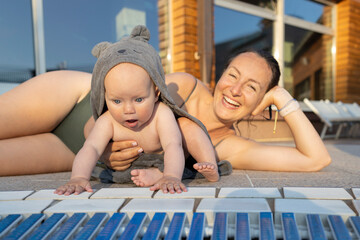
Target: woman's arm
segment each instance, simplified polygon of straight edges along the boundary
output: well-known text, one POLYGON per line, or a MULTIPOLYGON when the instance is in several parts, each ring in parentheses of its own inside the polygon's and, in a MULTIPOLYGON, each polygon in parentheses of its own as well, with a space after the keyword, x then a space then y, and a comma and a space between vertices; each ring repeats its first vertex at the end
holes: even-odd
MULTIPOLYGON (((272 146, 261 144, 246 140, 236 136, 233 136, 226 139, 219 145, 217 150, 223 158, 228 160, 232 163, 234 168, 259 170, 280 171, 318 171, 325 167, 331 163, 331 159, 326 148, 319 135, 301 109, 297 109, 284 117, 293 135, 296 147, 294 148, 290 147, 272 146), (238 146, 232 150, 231 146, 238 146)), ((272 89, 265 95, 263 100, 254 111, 253 115, 260 113, 264 109, 271 104, 276 105, 280 110, 292 97, 285 89, 277 86, 272 89)))

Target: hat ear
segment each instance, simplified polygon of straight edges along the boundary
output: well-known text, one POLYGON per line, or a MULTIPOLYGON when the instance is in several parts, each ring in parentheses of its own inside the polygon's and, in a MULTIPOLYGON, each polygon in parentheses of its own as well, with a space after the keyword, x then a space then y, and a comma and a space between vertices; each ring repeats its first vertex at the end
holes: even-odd
POLYGON ((91 50, 92 55, 96 57, 97 58, 99 58, 100 55, 102 51, 103 51, 108 48, 111 44, 112 43, 106 42, 101 42, 99 43, 93 47, 92 52, 91 50))
POLYGON ((137 25, 132 31, 130 36, 135 39, 145 41, 143 42, 148 42, 150 38, 150 33, 146 26, 142 25, 137 25))

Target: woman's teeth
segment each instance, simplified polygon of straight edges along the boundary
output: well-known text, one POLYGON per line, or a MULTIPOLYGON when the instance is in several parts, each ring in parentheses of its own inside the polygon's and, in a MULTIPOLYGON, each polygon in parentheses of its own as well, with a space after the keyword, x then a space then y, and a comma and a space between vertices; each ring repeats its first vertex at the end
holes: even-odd
POLYGON ((224 100, 228 103, 234 106, 234 107, 238 107, 241 105, 239 103, 225 96, 224 95, 224 100))

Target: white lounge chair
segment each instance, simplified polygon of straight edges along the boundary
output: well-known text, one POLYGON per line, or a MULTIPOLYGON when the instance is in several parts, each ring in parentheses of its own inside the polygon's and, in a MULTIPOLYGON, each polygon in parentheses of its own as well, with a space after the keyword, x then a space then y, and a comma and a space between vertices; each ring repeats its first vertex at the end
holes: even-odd
POLYGON ((331 137, 335 137, 335 139, 338 139, 344 126, 353 120, 353 116, 343 108, 339 105, 335 105, 328 100, 310 100, 305 97, 304 102, 321 120, 324 124, 320 135, 322 139, 331 137), (336 131, 335 135, 326 135, 328 129, 333 127, 334 125, 338 125, 337 131, 336 131))
POLYGON ((349 131, 349 135, 351 136, 355 136, 359 127, 360 123, 360 107, 356 102, 352 103, 345 103, 339 102, 338 104, 342 106, 352 117, 351 125, 352 123, 352 125, 349 131))

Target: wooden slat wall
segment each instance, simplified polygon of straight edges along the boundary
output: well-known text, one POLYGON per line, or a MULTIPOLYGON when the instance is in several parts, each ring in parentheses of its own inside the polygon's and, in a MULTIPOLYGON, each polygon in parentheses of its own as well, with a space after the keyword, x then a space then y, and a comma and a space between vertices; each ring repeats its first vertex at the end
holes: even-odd
POLYGON ((199 61, 194 57, 197 50, 197 0, 171 0, 171 6, 168 0, 158 0, 159 26, 160 54, 166 73, 175 72, 186 72, 191 74, 200 79, 200 68, 199 61), (166 57, 170 49, 169 33, 172 33, 172 70, 170 70, 170 63, 166 57), (169 31, 170 27, 172 31, 169 31))
MULTIPOLYGON (((318 89, 320 99, 327 99, 334 100, 333 87, 334 86, 333 81, 336 81, 333 75, 334 75, 333 68, 335 67, 333 63, 333 55, 331 51, 333 42, 333 36, 322 34, 322 69, 321 80, 318 89)), ((323 8, 323 23, 326 27, 332 28, 332 7, 328 6, 323 8)), ((315 92, 315 85, 314 90, 315 92)))
POLYGON ((193 75, 197 78, 200 78, 200 70, 199 61, 195 57, 195 53, 198 51, 197 46, 197 0, 173 0, 172 3, 173 40, 173 72, 185 72, 189 73, 193 75))
POLYGON ((159 48, 160 52, 159 53, 161 58, 165 73, 170 73, 171 71, 171 63, 167 58, 168 53, 169 55, 169 46, 170 42, 169 37, 170 24, 169 17, 169 11, 168 0, 158 0, 158 7, 159 39, 159 48))
POLYGON ((336 86, 335 99, 336 101, 351 102, 356 102, 360 104, 360 27, 360 0, 345 0, 337 4, 337 36, 336 43, 337 47, 336 62, 336 86))

